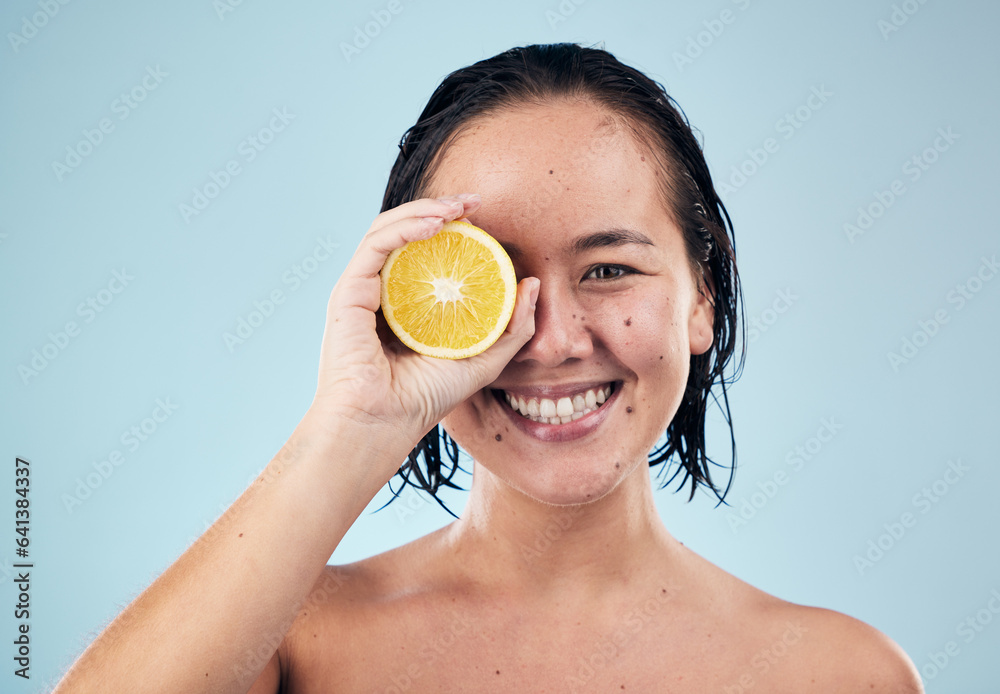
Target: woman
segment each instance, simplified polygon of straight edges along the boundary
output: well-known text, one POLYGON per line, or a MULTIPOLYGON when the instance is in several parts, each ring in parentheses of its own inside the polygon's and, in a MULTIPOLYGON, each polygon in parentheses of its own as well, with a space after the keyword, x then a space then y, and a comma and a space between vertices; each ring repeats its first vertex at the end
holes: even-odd
POLYGON ((89 647, 56 691, 349 692, 496 691, 784 692, 822 691, 921 692, 919 676, 899 646, 869 626, 835 612, 793 604, 765 594, 698 557, 670 535, 655 511, 647 454, 667 430, 667 445, 652 462, 676 455, 693 492, 700 483, 714 491, 704 447, 705 403, 733 352, 739 289, 725 213, 692 132, 661 87, 604 51, 564 45, 517 48, 448 76, 404 140, 379 214, 331 294, 315 399, 287 444, 239 500, 89 647), (460 362, 421 357, 400 346, 380 321, 378 272, 391 249, 435 234, 446 221, 462 217, 485 229, 506 246, 520 278, 514 315, 502 339, 483 354, 460 362), (406 479, 433 492, 448 481, 435 427, 438 423, 476 461, 468 504, 455 523, 407 545, 349 566, 324 565, 352 523, 407 456, 406 479), (570 406, 583 415, 561 424, 540 415, 570 406))

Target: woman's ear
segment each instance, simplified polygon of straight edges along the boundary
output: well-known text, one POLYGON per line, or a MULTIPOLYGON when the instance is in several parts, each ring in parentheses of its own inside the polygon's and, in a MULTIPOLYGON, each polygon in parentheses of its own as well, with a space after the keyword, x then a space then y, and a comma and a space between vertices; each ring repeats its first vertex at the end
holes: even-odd
POLYGON ((710 278, 705 276, 704 271, 699 271, 689 319, 688 327, 690 351, 692 355, 701 355, 710 349, 714 340, 714 287, 710 278))

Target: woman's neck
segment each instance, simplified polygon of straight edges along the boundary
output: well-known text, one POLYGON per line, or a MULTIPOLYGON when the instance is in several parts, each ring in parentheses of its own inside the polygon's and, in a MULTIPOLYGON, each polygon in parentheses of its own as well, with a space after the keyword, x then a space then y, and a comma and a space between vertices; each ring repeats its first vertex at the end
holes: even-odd
POLYGON ((648 467, 641 465, 612 491, 599 500, 579 505, 555 506, 538 501, 513 488, 483 468, 476 467, 469 500, 461 519, 449 527, 448 541, 464 573, 478 582, 496 585, 529 599, 557 594, 563 599, 587 600, 599 594, 606 595, 610 586, 627 586, 647 579, 654 572, 663 579, 662 568, 681 558, 680 545, 666 530, 655 507, 648 467))

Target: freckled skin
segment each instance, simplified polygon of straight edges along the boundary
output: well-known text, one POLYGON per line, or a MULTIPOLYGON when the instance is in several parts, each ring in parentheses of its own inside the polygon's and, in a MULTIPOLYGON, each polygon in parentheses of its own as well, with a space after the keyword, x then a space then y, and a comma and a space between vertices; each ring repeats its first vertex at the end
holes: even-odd
POLYGON ((475 394, 443 420, 447 431, 477 460, 476 475, 548 503, 574 503, 586 498, 601 498, 633 474, 648 475, 645 457, 665 430, 683 396, 691 354, 704 352, 711 344, 711 307, 697 291, 681 235, 663 201, 652 167, 628 131, 611 126, 602 112, 590 105, 567 101, 557 106, 523 107, 498 118, 475 121, 448 149, 427 190, 431 197, 459 191, 479 191, 484 202, 468 218, 504 244, 516 246, 522 253, 511 255, 518 277, 536 276, 541 282, 535 317, 536 334, 504 369, 496 386, 620 381, 619 405, 592 436, 554 446, 511 431, 502 452, 477 445, 476 430, 501 427, 507 415, 487 390, 475 394), (575 237, 615 228, 629 228, 648 236, 653 243, 593 249, 574 256, 568 243, 575 237), (626 265, 635 273, 602 282, 586 278, 595 265, 626 265), (564 192, 554 197, 545 183, 553 169, 560 168, 564 192), (640 416, 624 418, 626 405, 645 399, 651 403, 640 416), (626 462, 616 470, 614 460, 626 462))
POLYGON ((658 513, 646 456, 661 437, 683 398, 691 356, 711 347, 712 307, 697 290, 681 237, 660 197, 656 161, 590 103, 564 101, 514 109, 474 123, 451 144, 425 194, 431 197, 478 191, 483 199, 468 220, 522 253, 512 257, 518 278, 533 276, 541 281, 534 317, 535 333, 491 385, 497 388, 616 382, 601 424, 578 439, 553 442, 519 427, 509 409, 486 388, 472 395, 442 421, 447 430, 474 460, 472 485, 462 516, 452 524, 401 547, 347 566, 325 568, 344 580, 326 602, 298 618, 271 669, 287 666, 288 692, 383 691, 396 687, 415 694, 432 691, 495 692, 501 670, 508 691, 567 691, 567 682, 613 635, 628 632, 620 650, 584 684, 591 691, 658 691, 671 679, 675 694, 731 690, 751 674, 757 691, 779 694, 812 690, 810 679, 828 684, 822 691, 860 691, 859 679, 888 661, 898 670, 899 656, 864 627, 837 613, 787 603, 759 591, 699 557, 670 535, 658 513), (574 238, 616 228, 632 229, 649 237, 653 245, 604 247, 571 253, 574 238), (766 676, 748 667, 755 655, 781 641, 790 623, 802 624, 806 635, 766 676), (637 633, 626 619, 659 596, 666 596, 637 633), (635 272, 598 282, 595 267, 628 266, 635 272), (559 195, 547 184, 556 167, 561 170, 559 195))

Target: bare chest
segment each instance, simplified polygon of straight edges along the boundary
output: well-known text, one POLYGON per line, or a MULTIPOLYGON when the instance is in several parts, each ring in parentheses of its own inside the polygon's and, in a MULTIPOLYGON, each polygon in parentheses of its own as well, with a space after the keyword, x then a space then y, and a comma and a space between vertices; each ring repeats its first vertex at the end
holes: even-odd
POLYGON ((494 615, 486 619, 473 619, 456 612, 417 624, 406 618, 356 627, 339 639, 318 629, 310 638, 298 640, 288 690, 297 694, 329 694, 333 692, 373 692, 389 694, 432 692, 609 692, 616 691, 685 693, 723 690, 729 684, 738 688, 755 674, 750 654, 737 640, 701 627, 670 623, 665 614, 639 609, 622 613, 619 619, 602 622, 598 628, 581 615, 541 622, 494 615))

